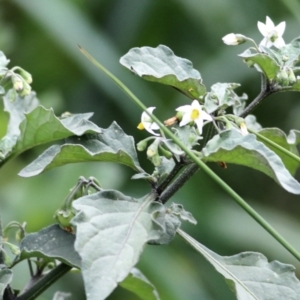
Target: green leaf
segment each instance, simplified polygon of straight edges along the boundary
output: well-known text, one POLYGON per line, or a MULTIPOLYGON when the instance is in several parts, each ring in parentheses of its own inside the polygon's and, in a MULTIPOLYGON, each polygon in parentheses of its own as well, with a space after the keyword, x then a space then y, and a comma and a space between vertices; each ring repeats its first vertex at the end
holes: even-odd
POLYGON ((37 175, 47 170, 70 163, 94 161, 92 162, 114 162, 126 165, 139 172, 143 172, 139 164, 134 144, 134 139, 130 136, 126 135, 117 123, 113 122, 111 126, 106 129, 102 129, 102 133, 96 134, 87 134, 81 137, 75 137, 69 138, 65 144, 61 145, 54 145, 49 148, 34 161, 22 170, 18 175, 25 177, 29 177, 37 175))
POLYGON ((88 120, 94 113, 89 113, 70 115, 59 119, 54 113, 52 109, 47 109, 41 106, 39 106, 29 113, 25 114, 25 120, 20 125, 21 134, 19 136, 15 151, 19 153, 25 150, 36 146, 42 144, 66 138, 73 135, 80 136, 87 133, 101 133, 101 129, 92 122, 88 120))
POLYGON ((206 93, 205 87, 202 83, 202 79, 200 73, 194 69, 192 64, 189 60, 176 56, 171 49, 164 45, 160 45, 155 48, 149 47, 133 48, 120 59, 120 63, 131 71, 144 79, 172 86, 178 89, 192 99, 198 99, 206 93))
POLYGON ((226 109, 227 107, 234 106, 236 107, 243 106, 244 102, 248 98, 246 94, 243 94, 240 98, 233 90, 240 86, 240 84, 234 83, 217 83, 211 86, 211 92, 208 92, 205 97, 205 103, 204 105, 208 113, 212 113, 218 109, 226 109))
POLYGON ((5 136, 0 140, 0 161, 5 159, 11 154, 16 144, 20 134, 20 130, 19 127, 21 123, 25 118, 24 112, 29 112, 36 108, 39 104, 38 100, 35 93, 33 92, 29 95, 23 98, 17 96, 14 102, 10 102, 10 96, 13 91, 14 90, 10 90, 3 98, 4 106, 4 110, 9 113, 9 119, 8 123, 7 132, 5 136))
POLYGON ((247 49, 246 51, 239 55, 240 56, 241 56, 248 65, 254 64, 257 70, 263 73, 264 73, 267 78, 271 81, 275 79, 278 72, 279 72, 280 68, 279 64, 278 64, 274 58, 271 58, 268 54, 260 53, 252 53, 250 49, 247 49))
POLYGON ((48 258, 52 258, 57 259, 69 265, 77 268, 81 268, 81 261, 78 253, 74 250, 75 235, 64 230, 57 224, 45 228, 35 233, 31 233, 25 236, 20 245, 21 254, 20 258, 23 260, 31 257, 48 258))
POLYGON ((168 212, 177 216, 182 220, 185 221, 187 221, 195 225, 198 223, 191 213, 186 211, 183 206, 184 205, 180 204, 172 203, 168 208, 168 212))
POLYGON ((4 97, 5 110, 10 113, 8 128, 6 136, 0 141, 0 150, 2 153, 2 158, 4 159, 11 155, 17 155, 28 149, 36 146, 42 144, 69 137, 75 135, 79 136, 88 133, 100 133, 101 129, 95 124, 88 120, 92 115, 92 113, 69 115, 63 118, 56 117, 52 109, 47 109, 42 106, 38 106, 39 103, 34 92, 23 98, 17 97, 15 101, 11 102, 9 99, 9 94, 4 97))
POLYGON ((300 283, 295 274, 295 268, 291 265, 280 263, 282 262, 275 261, 268 263, 267 258, 260 253, 252 252, 245 252, 231 256, 220 256, 198 242, 182 230, 178 230, 178 234, 182 237, 194 248, 205 257, 224 278, 239 300, 270 300, 276 299, 295 300, 299 299, 300 291, 300 283))
POLYGON ((286 168, 281 159, 271 150, 261 142, 257 141, 255 135, 251 134, 244 136, 236 129, 231 129, 223 132, 213 137, 202 150, 204 156, 203 160, 212 162, 217 162, 219 161, 247 166, 263 172, 272 178, 288 191, 295 194, 300 194, 300 184, 294 179, 286 168))
POLYGON ((265 52, 273 59, 277 62, 278 65, 283 66, 289 67, 293 67, 299 62, 300 56, 300 39, 299 37, 295 39, 290 43, 285 45, 279 49, 264 47, 262 47, 264 51, 265 52))
POLYGON ((12 280, 13 275, 12 270, 8 269, 5 265, 0 265, 0 296, 2 300, 3 294, 5 289, 12 280))
POLYGON ((137 295, 140 299, 145 300, 158 300, 160 299, 156 289, 155 288, 149 281, 141 272, 141 271, 135 268, 133 268, 130 273, 125 279, 125 280, 120 283, 120 286, 128 290, 137 295))
POLYGON ((72 221, 76 227, 76 236, 75 249, 80 254, 82 261, 82 271, 88 300, 99 300, 104 299, 114 290, 118 283, 122 282, 127 276, 138 261, 141 253, 146 243, 150 240, 154 240, 159 238, 164 230, 160 224, 154 219, 154 215, 161 211, 165 211, 164 205, 154 201, 156 195, 150 194, 141 199, 137 200, 123 194, 117 191, 110 190, 106 190, 80 198, 72 203, 74 207, 79 212, 72 221))
MULTIPOLYGON (((296 145, 300 142, 296 143, 296 139, 293 143, 291 138, 290 143, 285 133, 281 130, 277 128, 264 128, 257 132, 260 134, 284 148, 298 156, 299 154, 296 145)), ((262 140, 261 141, 259 137, 257 137, 258 140, 262 142, 269 148, 277 154, 281 159, 285 166, 293 176, 296 172, 299 166, 299 162, 298 162, 289 156, 279 150, 275 147, 262 140)), ((291 131, 290 135, 296 134, 295 131, 291 131)))

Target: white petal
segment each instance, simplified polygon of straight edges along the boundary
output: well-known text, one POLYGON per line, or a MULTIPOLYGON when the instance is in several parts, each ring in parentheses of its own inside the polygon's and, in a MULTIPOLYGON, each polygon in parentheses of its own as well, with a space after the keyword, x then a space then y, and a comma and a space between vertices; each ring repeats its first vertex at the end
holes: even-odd
POLYGON ((153 122, 154 123, 151 123, 150 127, 153 131, 154 130, 160 129, 159 125, 157 123, 153 122))
POLYGON ((238 43, 239 43, 237 38, 235 34, 233 33, 229 33, 231 34, 228 34, 222 38, 222 40, 225 44, 230 45, 238 45, 238 43))
POLYGON ((199 119, 195 120, 195 122, 198 128, 200 135, 202 134, 203 121, 200 117, 199 119))
POLYGON ((201 114, 201 118, 204 120, 210 120, 211 122, 212 118, 209 114, 204 111, 202 111, 201 114))
POLYGON ((263 36, 267 36, 268 34, 268 30, 267 26, 263 23, 259 21, 258 20, 258 24, 257 25, 259 30, 263 36))
POLYGON ((145 130, 146 130, 152 134, 156 136, 159 136, 159 134, 154 132, 155 131, 151 130, 155 128, 151 128, 154 123, 150 124, 152 123, 146 123, 145 125, 144 123, 145 130))
POLYGON ((190 114, 185 113, 183 116, 181 121, 179 125, 182 126, 183 126, 191 122, 192 121, 194 121, 190 118, 190 114))
POLYGON ((275 26, 272 20, 267 16, 266 19, 266 25, 269 29, 270 30, 274 29, 275 27, 275 26))
POLYGON ((178 111, 187 112, 191 110, 191 105, 183 105, 185 106, 181 106, 176 109, 176 111, 178 111))
MULTIPOLYGON (((144 111, 142 114, 141 119, 142 123, 145 122, 151 122, 152 120, 150 116, 144 111)), ((147 111, 151 113, 153 112, 153 110, 157 107, 150 107, 146 109, 148 110, 147 111)))
POLYGON ((151 133, 153 135, 158 136, 161 134, 156 133, 152 130, 149 128, 147 131, 151 133))
POLYGON ((282 37, 278 37, 274 43, 273 43, 275 47, 279 49, 283 47, 285 44, 285 43, 282 37))
POLYGON ((197 101, 199 100, 193 100, 192 104, 191 105, 193 109, 197 109, 197 110, 201 111, 201 106, 199 102, 197 101))
POLYGON ((280 37, 282 36, 285 30, 286 24, 286 22, 282 22, 275 27, 277 28, 275 28, 278 35, 280 37))
MULTIPOLYGON (((265 37, 260 43, 259 46, 269 47, 268 44, 269 43, 270 43, 268 38, 265 37)), ((272 46, 272 43, 271 44, 272 46)))

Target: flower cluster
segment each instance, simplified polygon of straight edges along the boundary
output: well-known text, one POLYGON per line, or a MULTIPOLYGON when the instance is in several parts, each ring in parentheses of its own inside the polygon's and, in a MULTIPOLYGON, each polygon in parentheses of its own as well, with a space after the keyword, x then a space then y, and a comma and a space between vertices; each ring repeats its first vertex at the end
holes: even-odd
MULTIPOLYGON (((267 16, 266 18, 266 22, 265 24, 259 21, 257 25, 259 30, 264 37, 262 41, 260 42, 259 46, 263 46, 269 48, 273 46, 274 46, 279 49, 283 47, 285 44, 284 40, 283 40, 282 36, 285 30, 286 24, 285 22, 282 22, 276 26, 274 24, 272 20, 267 16)), ((223 42, 228 45, 238 45, 243 43, 247 41, 254 41, 249 38, 240 34, 237 34, 232 33, 228 34, 222 38, 223 42)))

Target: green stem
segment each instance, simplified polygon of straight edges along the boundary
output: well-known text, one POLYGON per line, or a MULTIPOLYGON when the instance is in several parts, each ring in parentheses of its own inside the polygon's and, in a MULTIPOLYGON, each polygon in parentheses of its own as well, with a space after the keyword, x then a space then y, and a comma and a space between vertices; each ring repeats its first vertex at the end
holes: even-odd
POLYGON ((63 263, 59 265, 44 276, 41 279, 25 292, 16 298, 16 300, 31 300, 35 299, 57 280, 69 271, 72 267, 69 266, 63 263))
MULTIPOLYGON (((193 161, 222 188, 252 217, 268 232, 281 244, 293 255, 300 261, 300 254, 269 224, 253 209, 228 185, 216 174, 202 161, 175 136, 172 132, 159 121, 159 119, 152 114, 148 112, 146 106, 125 86, 122 82, 106 69, 89 54, 85 50, 80 47, 80 51, 94 64, 99 68, 115 82, 129 97, 132 100, 141 108, 159 125, 160 129, 164 132, 166 136, 172 139, 186 154, 193 161)), ((266 96, 266 92, 260 94, 257 98, 261 100, 266 96)))

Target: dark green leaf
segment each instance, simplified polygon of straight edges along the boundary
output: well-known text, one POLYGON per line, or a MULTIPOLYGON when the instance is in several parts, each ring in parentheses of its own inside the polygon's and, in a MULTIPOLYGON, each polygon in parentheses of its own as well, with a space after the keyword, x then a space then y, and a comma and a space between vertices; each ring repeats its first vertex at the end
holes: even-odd
POLYGON ((141 271, 135 268, 133 268, 125 280, 120 283, 120 286, 128 290, 137 295, 140 299, 145 300, 158 300, 160 299, 158 294, 155 288, 149 281, 141 272, 141 271))
POLYGON ((82 271, 88 300, 99 300, 104 299, 114 290, 118 283, 122 282, 127 276, 138 261, 141 253, 146 243, 150 240, 156 240, 160 237, 164 229, 154 217, 155 214, 165 210, 164 206, 157 202, 153 202, 156 196, 151 194, 139 200, 134 199, 116 191, 107 190, 101 192, 86 196, 74 201, 73 206, 79 212, 72 221, 76 227, 76 237, 75 248, 80 255, 82 260, 82 271))
POLYGON ((147 80, 172 86, 178 89, 192 99, 198 99, 206 93, 205 87, 202 83, 202 79, 200 73, 194 69, 192 64, 189 60, 176 56, 171 49, 164 45, 160 45, 155 48, 149 47, 133 48, 120 59, 120 63, 139 76, 147 80))
POLYGON ((214 137, 209 141, 202 151, 204 156, 203 160, 217 162, 219 161, 247 166, 263 172, 274 179, 276 181, 285 189, 290 192, 296 194, 300 194, 300 184, 294 179, 286 168, 281 159, 271 150, 261 142, 257 141, 255 135, 251 134, 244 136, 236 129, 235 129, 225 131, 214 137))
POLYGON ((38 145, 69 137, 75 135, 80 136, 86 133, 100 133, 101 129, 95 124, 88 120, 94 113, 77 114, 75 115, 69 115, 63 118, 56 117, 52 109, 47 109, 39 105, 36 109, 25 115, 26 118, 20 125, 21 134, 16 145, 16 152, 20 152, 38 145))
MULTIPOLYGON (((279 145, 289 151, 297 155, 298 156, 299 154, 296 145, 300 142, 296 143, 295 144, 296 140, 290 143, 287 137, 283 131, 277 128, 265 128, 257 132, 260 134, 279 145)), ((281 159, 286 167, 292 175, 296 175, 295 174, 296 171, 299 166, 299 162, 298 162, 289 156, 279 150, 275 147, 261 140, 264 144, 278 155, 281 159)), ((296 134, 295 131, 291 131, 291 136, 296 134)), ((259 137, 256 139, 260 140, 259 137)))
POLYGON ((257 65, 259 71, 265 74, 268 79, 271 80, 275 79, 278 72, 279 72, 280 68, 280 67, 273 57, 272 59, 268 54, 260 53, 252 53, 251 50, 247 49, 246 51, 239 55, 239 56, 243 57, 245 62, 251 65, 252 63, 257 69, 257 65))
POLYGON ((31 257, 50 258, 54 258, 59 260, 67 264, 75 267, 80 269, 81 263, 80 258, 78 254, 74 249, 75 235, 66 231, 62 229, 59 225, 55 224, 41 230, 35 233, 31 233, 25 236, 21 243, 20 247, 21 253, 21 259, 26 259, 31 257))
POLYGON ((37 175, 47 170, 70 163, 94 161, 92 162, 115 162, 123 164, 130 167, 139 172, 143 172, 139 164, 134 144, 134 141, 132 137, 125 134, 121 128, 114 122, 108 129, 102 129, 102 133, 96 134, 87 134, 81 137, 73 137, 68 139, 66 143, 60 146, 58 145, 54 145, 49 148, 34 161, 20 172, 19 175, 25 177, 29 177, 37 175))
POLYGON ((205 257, 214 267, 219 273, 223 275, 227 283, 236 295, 238 300, 273 300, 277 299, 294 300, 298 300, 300 293, 300 283, 295 274, 295 268, 291 265, 280 263, 282 262, 275 261, 268 263, 267 258, 260 253, 250 252, 245 252, 232 256, 220 256, 198 242, 182 230, 178 230, 179 235, 183 237, 188 243, 205 257))

